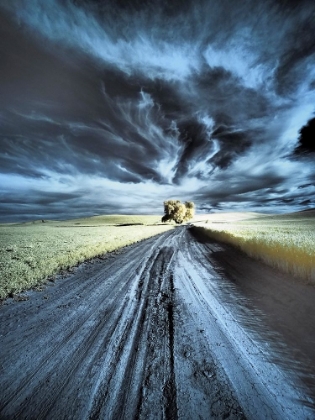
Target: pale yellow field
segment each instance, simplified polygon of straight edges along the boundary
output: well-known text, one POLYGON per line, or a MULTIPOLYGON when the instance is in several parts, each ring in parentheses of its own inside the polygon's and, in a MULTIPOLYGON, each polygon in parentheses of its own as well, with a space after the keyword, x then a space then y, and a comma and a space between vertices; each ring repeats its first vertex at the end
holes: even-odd
POLYGON ((315 211, 310 210, 305 212, 287 214, 285 215, 267 215, 248 213, 225 213, 204 215, 201 221, 194 224, 200 227, 208 236, 216 240, 231 244, 239 248, 253 258, 259 259, 270 265, 290 274, 307 283, 311 283, 315 284, 315 211))
POLYGON ((40 221, 18 224, 0 224, 0 298, 31 288, 45 281, 48 277, 73 266, 87 259, 95 257, 160 233, 173 228, 173 225, 159 225, 161 216, 133 216, 111 215, 64 221, 48 221, 44 223, 40 221), (119 225, 141 223, 142 225, 118 226, 119 225))

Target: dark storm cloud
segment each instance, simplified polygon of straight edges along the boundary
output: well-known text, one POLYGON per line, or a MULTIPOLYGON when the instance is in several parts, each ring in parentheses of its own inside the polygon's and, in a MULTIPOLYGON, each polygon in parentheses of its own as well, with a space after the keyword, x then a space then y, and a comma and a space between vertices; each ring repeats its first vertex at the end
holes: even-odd
POLYGON ((172 2, 75 0, 62 2, 57 0, 2 0, 0 8, 0 119, 1 126, 0 175, 4 213, 15 207, 17 215, 31 215, 32 204, 36 214, 65 215, 68 202, 76 215, 94 214, 91 209, 101 212, 135 212, 143 202, 141 211, 155 211, 167 196, 195 200, 199 208, 238 209, 250 208, 281 209, 312 205, 314 166, 305 149, 302 156, 293 152, 298 145, 299 130, 312 118, 315 107, 315 4, 311 1, 234 1, 196 1, 172 2))
MULTIPOLYGON (((303 126, 299 132, 299 136, 298 143, 297 147, 295 151, 296 154, 312 152, 313 154, 315 151, 315 118, 310 119, 305 126, 303 126)), ((314 154, 313 157, 314 159, 314 154)))

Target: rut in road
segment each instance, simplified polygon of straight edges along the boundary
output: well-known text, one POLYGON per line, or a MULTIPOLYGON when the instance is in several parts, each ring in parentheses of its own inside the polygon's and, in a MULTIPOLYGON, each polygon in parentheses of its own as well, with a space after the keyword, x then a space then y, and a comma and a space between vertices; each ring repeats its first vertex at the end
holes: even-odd
POLYGON ((196 240, 185 226, 123 249, 117 256, 96 260, 91 264, 82 264, 73 275, 48 287, 42 292, 28 292, 29 300, 21 302, 8 301, 0 309, 0 331, 1 337, 0 418, 33 419, 206 419, 281 418, 284 411, 287 418, 307 418, 312 413, 309 400, 306 406, 297 400, 309 398, 286 383, 286 375, 270 373, 270 361, 235 318, 236 314, 226 303, 221 288, 222 281, 206 258, 207 248, 196 240), (295 399, 285 406, 286 394, 295 399), (268 385, 266 378, 272 378, 276 384, 268 385))
POLYGON ((90 414, 90 419, 106 418, 110 414, 114 418, 139 418, 146 407, 145 401, 150 397, 151 384, 153 380, 154 386, 154 392, 153 399, 166 409, 164 413, 166 419, 171 406, 175 407, 172 411, 172 416, 176 419, 176 399, 174 395, 175 386, 174 379, 174 370, 172 341, 173 329, 173 321, 170 316, 171 297, 170 274, 167 269, 174 252, 172 247, 162 247, 156 256, 152 255, 142 270, 134 292, 134 299, 125 308, 122 316, 125 320, 124 325, 120 325, 119 333, 116 346, 113 350, 105 374, 99 384, 97 394, 94 398, 90 414), (171 398, 173 404, 169 403, 171 398))

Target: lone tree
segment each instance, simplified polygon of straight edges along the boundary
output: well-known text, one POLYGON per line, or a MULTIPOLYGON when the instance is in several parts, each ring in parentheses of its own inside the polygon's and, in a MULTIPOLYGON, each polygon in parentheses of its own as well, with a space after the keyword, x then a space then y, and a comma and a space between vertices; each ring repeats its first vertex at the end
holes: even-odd
POLYGON ((193 218, 195 211, 195 206, 193 202, 188 202, 182 203, 178 200, 168 200, 164 202, 164 215, 162 218, 163 223, 170 221, 175 221, 175 223, 180 224, 193 218))

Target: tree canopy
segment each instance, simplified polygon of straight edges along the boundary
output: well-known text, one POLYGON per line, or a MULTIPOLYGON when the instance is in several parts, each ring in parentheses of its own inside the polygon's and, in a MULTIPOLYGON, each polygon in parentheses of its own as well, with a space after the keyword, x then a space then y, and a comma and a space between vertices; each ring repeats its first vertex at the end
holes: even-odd
POLYGON ((312 119, 308 121, 306 125, 300 129, 299 134, 299 142, 297 146, 296 151, 297 153, 310 152, 315 152, 315 118, 312 118, 312 119))
POLYGON ((174 221, 175 223, 180 224, 193 218, 195 213, 195 206, 193 202, 188 201, 183 203, 179 200, 168 200, 164 202, 164 215, 162 218, 162 222, 174 221))

